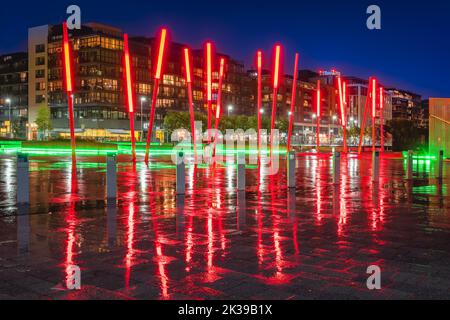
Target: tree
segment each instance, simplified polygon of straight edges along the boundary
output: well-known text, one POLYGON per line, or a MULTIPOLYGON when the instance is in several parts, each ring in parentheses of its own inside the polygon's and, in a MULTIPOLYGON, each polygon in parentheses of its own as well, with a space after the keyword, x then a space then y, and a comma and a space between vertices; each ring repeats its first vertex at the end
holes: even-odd
POLYGON ((289 121, 287 119, 283 118, 279 118, 276 122, 276 124, 275 128, 279 130, 281 134, 282 133, 287 133, 289 124, 289 121))
POLYGON ((12 124, 12 128, 13 136, 16 138, 21 138, 25 136, 26 134, 26 128, 25 123, 19 120, 15 120, 12 124))
MULTIPOLYGON (((184 129, 190 132, 191 128, 190 112, 183 112, 169 111, 164 118, 164 127, 168 132, 170 136, 174 130, 180 129, 184 129)), ((207 127, 207 119, 205 114, 199 113, 195 113, 194 117, 196 122, 201 121, 203 130, 205 131, 207 127)))
POLYGON ((48 134, 49 130, 52 130, 50 108, 46 107, 47 106, 43 106, 38 109, 37 116, 35 122, 38 128, 38 130, 44 133, 45 137, 48 137, 48 134))
POLYGON ((393 145, 393 151, 415 150, 420 149, 427 150, 426 141, 427 133, 428 133, 426 129, 419 128, 415 122, 410 120, 402 119, 394 119, 389 121, 385 127, 386 132, 392 133, 393 145))

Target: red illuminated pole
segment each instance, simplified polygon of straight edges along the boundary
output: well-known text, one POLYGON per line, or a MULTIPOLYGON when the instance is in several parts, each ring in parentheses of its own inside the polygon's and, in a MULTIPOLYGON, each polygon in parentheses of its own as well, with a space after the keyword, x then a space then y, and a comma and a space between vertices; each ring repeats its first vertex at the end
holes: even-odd
POLYGON ((343 152, 346 153, 347 151, 346 130, 346 100, 345 96, 346 88, 344 91, 345 85, 345 83, 343 83, 341 77, 337 77, 338 81, 339 101, 341 118, 341 122, 343 130, 343 152))
POLYGON ((68 31, 66 22, 63 22, 63 45, 64 61, 66 84, 66 88, 68 104, 69 123, 71 140, 71 144, 73 161, 76 162, 76 143, 75 136, 74 119, 73 96, 72 69, 71 71, 71 55, 69 42, 68 31))
POLYGON ((185 67, 186 73, 186 79, 188 94, 188 99, 190 116, 192 136, 192 140, 194 153, 194 163, 197 164, 197 157, 196 142, 195 121, 195 117, 193 101, 192 88, 192 72, 191 68, 189 50, 188 48, 184 48, 185 67))
POLYGON ((380 140, 381 150, 383 153, 384 149, 384 126, 383 122, 384 104, 384 88, 382 87, 379 88, 380 110, 380 140))
POLYGON ((282 46, 278 45, 275 48, 275 59, 274 63, 273 84, 273 99, 272 108, 271 131, 271 141, 270 156, 272 156, 272 147, 274 136, 275 123, 277 111, 277 101, 279 84, 280 76, 280 67, 281 51, 281 47, 282 46))
POLYGON ((343 136, 344 148, 343 152, 346 153, 348 152, 347 139, 347 108, 348 104, 347 91, 347 83, 345 82, 343 82, 343 91, 344 103, 344 107, 343 111, 344 113, 345 124, 343 127, 343 136))
POLYGON ((124 64, 126 83, 126 92, 128 108, 130 121, 130 127, 132 150, 132 159, 134 163, 136 160, 136 145, 135 139, 134 116, 134 103, 133 96, 134 98, 133 89, 131 71, 131 66, 129 49, 129 45, 128 34, 124 34, 124 64))
POLYGON ((157 60, 156 71, 155 70, 154 85, 152 98, 150 119, 148 131, 146 146, 145 163, 148 164, 149 160, 149 155, 153 125, 156 106, 159 88, 159 82, 161 78, 164 53, 166 45, 167 33, 167 29, 163 28, 161 31, 157 60))
POLYGON ((223 111, 222 104, 222 90, 224 74, 225 63, 225 59, 221 57, 220 61, 219 78, 219 83, 217 99, 216 115, 215 126, 215 136, 214 141, 213 156, 215 159, 216 151, 216 147, 218 136, 218 132, 220 119, 223 111))
POLYGON ((260 152, 261 144, 261 127, 262 119, 261 121, 262 101, 262 51, 258 51, 257 54, 257 123, 258 129, 257 133, 258 149, 258 153, 260 152))
POLYGON ((212 62, 212 43, 207 41, 206 46, 206 78, 207 100, 207 121, 208 131, 207 138, 208 136, 208 141, 210 141, 210 131, 212 128, 212 123, 211 125, 212 119, 212 67, 213 69, 212 62))
POLYGON ((363 120, 361 125, 360 138, 358 152, 360 155, 362 151, 362 149, 364 137, 365 126, 367 118, 367 116, 369 108, 369 103, 370 95, 372 84, 372 78, 373 77, 369 78, 369 82, 366 100, 365 104, 363 120))
POLYGON ((320 144, 320 128, 321 108, 321 84, 319 79, 317 82, 317 86, 316 95, 317 93, 316 102, 316 117, 317 121, 316 126, 317 127, 316 132, 316 144, 317 152, 319 152, 320 144))
POLYGON ((375 122, 376 116, 376 101, 377 95, 376 91, 377 83, 375 78, 373 78, 372 81, 372 94, 371 92, 372 98, 372 151, 374 152, 376 149, 376 126, 375 122))
POLYGON ((289 117, 289 125, 287 141, 287 150, 289 153, 291 146, 291 139, 293 126, 295 109, 296 95, 297 88, 298 66, 299 55, 300 54, 296 53, 295 58, 294 70, 293 81, 292 89, 291 102, 291 107, 289 117))

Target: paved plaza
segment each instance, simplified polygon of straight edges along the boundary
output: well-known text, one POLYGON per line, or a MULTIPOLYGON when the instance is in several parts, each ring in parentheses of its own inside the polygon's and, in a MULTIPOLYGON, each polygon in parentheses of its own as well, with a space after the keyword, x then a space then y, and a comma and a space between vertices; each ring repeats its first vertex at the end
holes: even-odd
POLYGON ((342 156, 340 184, 332 183, 332 165, 329 155, 299 154, 297 160, 297 189, 287 189, 285 164, 282 158, 280 171, 275 175, 267 175, 267 170, 251 166, 247 167, 247 188, 245 193, 236 193, 236 166, 187 168, 187 190, 185 196, 175 196, 175 170, 168 157, 154 159, 149 169, 140 163, 134 167, 129 163, 118 163, 118 205, 107 203, 105 199, 105 157, 79 157, 76 172, 68 158, 42 157, 30 158, 30 207, 16 206, 16 157, 0 156, 0 299, 319 299, 449 299, 450 292, 450 162, 444 165, 445 179, 440 184, 434 177, 433 162, 421 161, 415 167, 415 181, 405 181, 405 163, 399 154, 384 154, 380 162, 380 177, 378 182, 371 182, 372 163, 370 154, 342 156), (366 272, 370 264, 381 267, 381 290, 368 290, 366 283, 369 276, 366 272), (81 290, 66 290, 66 278, 72 265, 81 268, 81 290))

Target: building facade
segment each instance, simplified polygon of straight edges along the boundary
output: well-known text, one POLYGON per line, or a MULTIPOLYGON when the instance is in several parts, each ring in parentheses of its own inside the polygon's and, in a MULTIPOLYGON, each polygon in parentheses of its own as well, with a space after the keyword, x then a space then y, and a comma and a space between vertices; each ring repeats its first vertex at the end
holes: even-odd
POLYGON ((26 52, 21 52, 0 56, 0 137, 10 137, 25 138, 26 134, 27 124, 28 94, 28 56, 26 52))
POLYGON ((426 125, 423 119, 424 113, 422 113, 422 102, 421 95, 407 91, 393 88, 388 89, 388 91, 392 97, 392 112, 393 118, 397 119, 401 119, 408 120, 416 122, 419 127, 425 126, 426 125))
POLYGON ((450 158, 450 98, 429 98, 429 150, 430 154, 434 155, 438 154, 440 150, 444 150, 444 157, 450 158))
MULTIPOLYGON (((124 74, 123 69, 123 32, 116 28, 95 23, 91 23, 82 26, 80 30, 69 31, 69 35, 73 50, 73 69, 75 88, 73 95, 76 135, 85 139, 106 140, 130 140, 129 119, 123 89, 124 74)), ((64 138, 69 137, 67 107, 67 97, 64 91, 62 49, 62 25, 37 27, 29 29, 29 59, 31 76, 29 80, 30 112, 29 124, 35 123, 38 108, 50 107, 54 134, 64 138)), ((130 49, 134 79, 136 130, 141 137, 147 133, 153 82, 152 71, 154 67, 156 38, 130 37, 130 49)), ((188 98, 185 80, 184 62, 182 53, 185 45, 171 42, 168 48, 163 75, 159 87, 156 111, 154 135, 162 128, 164 116, 170 111, 188 111, 188 98)), ((223 85, 223 105, 233 105, 237 112, 244 109, 243 86, 245 75, 244 64, 218 52, 215 56, 215 67, 219 65, 220 58, 225 58, 226 64, 225 77, 223 85)), ((204 95, 204 51, 200 50, 192 50, 193 58, 193 95, 195 111, 206 111, 204 95)), ((218 71, 213 72, 213 99, 217 98, 218 82, 218 71)), ((38 129, 34 126, 29 138, 36 138, 38 129)))
MULTIPOLYGON (((123 50, 123 33, 120 29, 96 23, 87 23, 78 30, 69 31, 73 60, 74 90, 73 95, 76 135, 80 138, 96 140, 130 140, 129 115, 124 93, 123 50)), ((28 139, 41 139, 36 122, 40 108, 45 108, 50 110, 53 137, 69 138, 67 96, 64 89, 62 47, 62 25, 45 25, 28 29, 28 53, 13 54, 0 57, 0 134, 7 135, 22 122, 28 139), (9 106, 13 121, 9 121, 9 106)), ((317 81, 320 81, 321 91, 320 139, 323 144, 342 144, 342 129, 340 123, 338 91, 336 77, 341 75, 336 70, 319 72, 300 70, 298 74, 292 145, 305 144, 315 145, 317 128, 316 100, 317 81)), ((222 101, 225 114, 236 115, 256 115, 257 75, 254 70, 246 71, 243 63, 217 51, 213 61, 213 111, 216 107, 219 78, 218 71, 220 58, 224 58, 226 62, 222 101)), ((156 58, 157 38, 130 37, 130 49, 133 70, 135 101, 135 128, 139 139, 145 138, 148 126, 153 85, 153 71, 156 58)), ((185 75, 183 49, 188 46, 171 41, 166 53, 162 79, 160 83, 153 134, 159 136, 163 128, 164 118, 169 111, 189 111, 185 75)), ((426 114, 425 108, 416 108, 420 103, 420 95, 390 88, 385 94, 383 119, 384 123, 394 118, 423 119, 426 114)), ((349 101, 347 108, 348 127, 360 127, 363 120, 367 95, 368 80, 351 77, 341 77, 347 82, 349 101)), ((207 113, 204 49, 192 49, 193 98, 195 111, 207 113)), ((277 99, 277 119, 289 121, 290 117, 293 76, 286 73, 281 78, 277 99)), ((273 96, 272 77, 270 70, 264 70, 262 77, 262 107, 260 111, 266 119, 271 117, 273 96)), ((371 125, 370 115, 366 124, 371 125)))

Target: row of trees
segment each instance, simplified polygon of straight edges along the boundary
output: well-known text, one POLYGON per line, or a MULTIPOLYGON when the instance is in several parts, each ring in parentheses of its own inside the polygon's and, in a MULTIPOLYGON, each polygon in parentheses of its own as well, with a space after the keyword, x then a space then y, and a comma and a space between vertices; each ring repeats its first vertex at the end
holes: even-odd
MULTIPOLYGON (((242 129, 245 131, 249 129, 256 129, 258 120, 256 116, 251 116, 237 115, 229 116, 223 115, 219 124, 219 131, 224 132, 228 129, 242 129)), ((189 131, 191 130, 190 115, 188 112, 176 112, 172 111, 167 113, 164 119, 164 127, 170 134, 177 129, 185 129, 189 131)), ((276 128, 282 132, 286 132, 288 128, 288 121, 285 119, 278 119, 276 122, 276 128)), ((195 113, 195 121, 201 121, 204 131, 207 127, 207 115, 200 113, 195 113)), ((267 117, 262 117, 262 129, 270 130, 271 120, 267 117)))
MULTIPOLYGON (((387 141, 389 136, 392 136, 393 146, 393 151, 414 150, 427 150, 428 134, 428 130, 418 127, 413 121, 401 119, 393 119, 386 124, 384 128, 385 141, 387 141)), ((257 128, 257 116, 249 116, 237 115, 229 116, 223 115, 219 125, 219 131, 224 132, 228 129, 241 129, 245 130, 257 128)), ((189 131, 191 130, 190 119, 190 114, 187 112, 176 112, 172 111, 167 113, 164 122, 165 129, 171 134, 174 130, 183 128, 189 131)), ((350 127, 347 132, 347 138, 354 140, 359 140, 361 128, 357 127, 350 127)), ((287 119, 278 119, 276 122, 276 128, 282 132, 287 132, 289 123, 287 119)), ((207 116, 202 113, 195 113, 195 121, 202 121, 203 129, 207 129, 207 116)), ((262 128, 270 131, 270 118, 262 116, 262 128)), ((372 136, 372 127, 367 127, 363 135, 369 140, 372 136)), ((380 137, 380 133, 377 129, 377 140, 379 141, 380 137)))
MULTIPOLYGON (((385 140, 387 140, 387 135, 392 135, 393 147, 393 151, 414 150, 427 150, 428 136, 428 130, 418 127, 413 121, 401 119, 393 119, 386 124, 385 129, 385 140)), ((223 115, 219 125, 219 131, 224 132, 228 129, 243 129, 244 131, 257 128, 257 116, 232 115, 232 116, 223 115)), ((169 111, 164 119, 164 127, 170 135, 174 130, 183 128, 189 131, 191 128, 189 112, 181 112, 169 111)), ((48 136, 48 132, 52 129, 50 111, 49 107, 41 107, 38 111, 36 122, 38 129, 44 136, 48 136)), ((288 119, 278 119, 276 122, 276 128, 282 132, 287 132, 288 128, 288 119)), ((360 132, 360 128, 356 127, 348 128, 347 135, 349 139, 359 139, 360 132)), ((203 113, 195 113, 195 120, 202 122, 204 131, 207 127, 207 115, 203 113)), ((262 129, 270 130, 271 118, 262 116, 262 129)), ((371 137, 371 128, 366 128, 365 133, 365 137, 371 137)), ((15 125, 12 130, 16 131, 21 130, 15 125)), ((379 132, 377 132, 377 139, 379 139, 379 132)))

